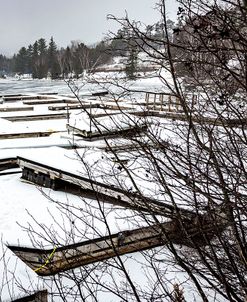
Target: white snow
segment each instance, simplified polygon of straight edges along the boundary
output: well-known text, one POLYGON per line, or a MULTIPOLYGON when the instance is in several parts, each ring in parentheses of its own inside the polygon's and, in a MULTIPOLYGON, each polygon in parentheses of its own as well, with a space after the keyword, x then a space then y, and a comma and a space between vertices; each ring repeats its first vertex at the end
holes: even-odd
MULTIPOLYGON (((34 290, 46 287, 47 283, 52 287, 53 282, 46 278, 39 277, 28 268, 7 249, 6 250, 4 244, 18 244, 26 246, 41 246, 52 248, 55 244, 60 245, 73 243, 108 234, 104 219, 106 219, 112 233, 148 224, 144 218, 130 210, 107 204, 98 204, 96 201, 66 193, 38 187, 20 179, 20 174, 12 174, 10 175, 0 175, 0 201, 1 205, 0 218, 0 232, 3 245, 0 255, 0 300, 10 299, 9 287, 15 293, 15 297, 22 294, 20 283, 25 290, 34 290), (30 238, 26 228, 36 230, 37 234, 30 238), (4 253, 7 264, 7 274, 5 275, 6 262, 1 258, 4 253), (102 214, 100 206, 103 207, 105 218, 102 214)), ((126 175, 118 170, 118 165, 107 152, 97 149, 106 147, 104 140, 89 142, 74 138, 66 132, 67 119, 59 120, 27 122, 9 122, 3 118, 11 113, 0 113, 0 134, 9 133, 19 133, 41 131, 64 131, 63 133, 55 134, 48 137, 13 139, 0 140, 0 159, 19 156, 79 175, 87 176, 87 171, 73 150, 67 150, 60 148, 75 143, 81 147, 77 152, 94 172, 94 179, 111 184, 116 184, 114 177, 117 172, 122 185, 130 189, 131 183, 126 180, 126 175)), ((37 81, 8 79, 0 81, 0 95, 18 93, 27 94, 53 91, 66 95, 73 95, 65 82, 47 80, 37 81)), ((150 280, 148 277, 155 279, 155 275, 144 256, 140 252, 120 257, 139 288, 148 289, 150 280)), ((152 177, 144 180, 145 165, 141 158, 134 161, 129 152, 122 152, 120 158, 129 160, 127 164, 131 171, 142 191, 150 197, 155 196, 160 199, 164 198, 152 177)), ((167 91, 169 86, 173 85, 169 72, 162 70, 162 74, 168 85, 164 87, 164 83, 156 77, 121 83, 139 92, 133 96, 138 100, 144 100, 144 92, 149 90, 158 91, 167 91)), ((164 274, 171 282, 164 285, 171 291, 176 280, 183 283, 186 288, 185 296, 187 301, 200 301, 200 298, 194 298, 194 288, 184 273, 180 272, 175 263, 162 268, 164 274)), ((153 123, 163 123, 164 129, 157 134, 165 139, 177 139, 173 133, 173 125, 170 121, 154 118, 153 123)), ((88 128, 89 124, 86 115, 79 110, 71 113, 70 124, 88 128)), ((101 84, 87 84, 78 82, 73 89, 81 95, 89 94, 95 90, 99 90, 101 84)), ((112 277, 117 284, 123 284, 126 280, 117 270, 113 271, 103 279, 108 284, 112 277)), ((109 292, 101 291, 99 295, 99 301, 107 301, 120 302, 121 298, 114 296, 109 292)), ((148 251, 150 255, 160 249, 163 253, 158 264, 162 267, 163 259, 173 258, 165 247, 148 251)), ((101 123, 105 126, 112 127, 114 123, 120 121, 119 115, 112 118, 100 118, 101 123)), ((48 106, 36 106, 32 114, 49 113, 48 106)), ((124 104, 134 104, 132 97, 124 96, 125 100, 124 104)), ((110 139, 109 144, 125 144, 125 140, 117 141, 110 139)), ((113 92, 120 89, 109 84, 109 90, 113 92)), ((23 106, 20 101, 7 106, 23 106)), ((209 292, 209 300, 213 302, 213 293, 209 292)), ((21 115, 30 114, 31 110, 17 114, 21 115)), ((102 109, 93 109, 93 113, 99 113, 102 109)), ((64 282, 69 285, 70 281, 64 278, 64 282)), ((99 80, 107 74, 101 73, 99 80)), ((155 132, 155 125, 151 125, 154 132, 155 132)), ((121 78, 116 72, 114 76, 121 78)), ((53 301, 60 301, 56 297, 53 301)), ((106 76, 111 77, 112 72, 106 76)), ((153 217, 148 217, 151 222, 153 217)), ((100 274, 100 263, 98 272, 100 274)))

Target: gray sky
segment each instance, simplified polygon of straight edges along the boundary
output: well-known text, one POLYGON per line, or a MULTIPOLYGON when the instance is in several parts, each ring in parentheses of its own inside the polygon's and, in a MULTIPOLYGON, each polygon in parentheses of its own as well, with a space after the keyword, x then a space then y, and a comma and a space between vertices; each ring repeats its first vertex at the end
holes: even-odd
MULTIPOLYGON (((125 10, 127 10, 130 19, 140 20, 147 24, 151 24, 159 20, 158 12, 154 8, 157 0, 0 0, 0 18, 1 22, 0 31, 0 53, 7 55, 11 55, 16 52, 23 46, 27 46, 34 43, 34 41, 42 37, 49 40, 52 35, 59 47, 65 47, 70 44, 70 40, 79 40, 87 44, 90 44, 101 40, 109 30, 115 31, 118 27, 116 23, 112 21, 107 21, 106 14, 112 14, 120 17, 125 15, 125 10)), ((176 0, 167 0, 167 10, 174 18, 176 14, 176 0)))

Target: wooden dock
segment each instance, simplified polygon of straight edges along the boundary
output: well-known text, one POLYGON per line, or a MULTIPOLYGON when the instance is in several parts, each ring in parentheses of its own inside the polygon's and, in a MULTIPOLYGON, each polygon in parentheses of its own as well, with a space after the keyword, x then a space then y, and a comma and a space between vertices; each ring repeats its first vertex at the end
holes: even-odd
POLYGON ((78 101, 66 99, 59 99, 53 98, 55 99, 45 99, 31 100, 23 101, 23 104, 26 105, 41 105, 58 104, 64 104, 64 103, 68 104, 72 104, 78 101))
MULTIPOLYGON (((217 118, 218 119, 211 117, 206 117, 194 115, 193 115, 189 118, 194 122, 200 124, 207 124, 216 126, 231 127, 238 127, 247 126, 247 118, 232 119, 221 117, 221 119, 217 118)), ((175 120, 184 121, 188 121, 189 119, 184 113, 172 112, 164 112, 166 111, 161 112, 150 110, 146 110, 148 111, 142 111, 130 112, 130 114, 137 116, 153 116, 165 118, 175 120)))
POLYGON ((4 171, 5 170, 14 168, 18 168, 20 166, 17 163, 17 158, 15 157, 12 157, 8 158, 0 159, 0 171, 4 171))
POLYGON ((120 129, 116 128, 105 129, 100 131, 95 131, 93 132, 85 130, 72 126, 68 124, 67 127, 68 131, 81 137, 86 140, 94 140, 101 139, 109 137, 118 137, 116 136, 128 137, 139 134, 145 132, 148 128, 147 124, 132 126, 121 127, 120 129))
MULTIPOLYGON (((119 111, 115 111, 117 112, 113 112, 109 113, 110 112, 95 113, 90 114, 91 118, 94 119, 100 118, 103 117, 109 117, 109 115, 111 116, 120 114, 119 113, 119 111)), ((107 109, 109 109, 108 107, 107 109)))
POLYGON ((0 107, 0 112, 9 112, 24 111, 33 111, 34 109, 34 107, 28 106, 24 107, 25 106, 21 107, 0 107))
MULTIPOLYGON (((155 214, 171 218, 176 212, 176 211, 173 205, 157 201, 153 199, 126 191, 113 185, 106 184, 81 176, 46 165, 21 157, 17 157, 17 164, 23 169, 22 178, 40 186, 48 187, 57 190, 65 191, 79 195, 96 199, 105 202, 136 210, 138 211, 151 212, 155 214)), ((187 217, 194 217, 194 213, 185 209, 181 209, 180 215, 187 217)))
POLYGON ((53 98, 51 96, 41 95, 10 95, 8 96, 3 96, 2 98, 4 102, 14 102, 18 101, 35 100, 45 100, 51 98, 49 99, 53 98))
POLYGON ((6 133, 0 133, 0 140, 3 139, 8 139, 25 138, 42 137, 46 137, 51 135, 51 134, 60 132, 62 131, 35 131, 31 132, 24 132, 6 133))
POLYGON ((23 95, 21 94, 2 94, 4 95, 0 95, 1 98, 7 97, 5 98, 10 97, 19 97, 23 95))
POLYGON ((145 227, 132 230, 124 231, 107 236, 71 245, 51 249, 47 250, 31 248, 27 248, 18 246, 8 246, 20 259, 40 276, 47 276, 56 274, 60 272, 90 264, 96 262, 112 258, 117 256, 144 250, 164 245, 168 242, 163 235, 162 237, 162 229, 165 229, 166 232, 170 234, 170 240, 173 239, 175 243, 181 235, 181 233, 176 231, 176 225, 172 222, 168 222, 158 226, 145 227))
POLYGON ((61 247, 56 247, 48 250, 22 247, 18 246, 8 246, 21 260, 39 275, 44 276, 54 275, 60 272, 83 266, 129 253, 137 252, 165 245, 169 242, 176 244, 184 245, 192 247, 206 245, 214 236, 217 232, 221 232, 224 228, 224 225, 219 225, 219 229, 215 230, 215 222, 205 219, 205 222, 195 223, 196 220, 189 220, 183 223, 183 227, 176 219, 167 222, 146 227, 142 227, 137 229, 124 231, 95 239, 61 247))
POLYGON ((17 116, 13 116, 1 117, 6 120, 14 122, 31 121, 47 120, 62 119, 66 119, 68 118, 68 114, 66 113, 58 113, 56 114, 41 114, 33 115, 17 116))
POLYGON ((72 105, 65 105, 53 106, 49 106, 48 109, 53 111, 66 110, 73 110, 88 109, 99 108, 104 109, 108 109, 108 107, 100 104, 88 104, 82 103, 84 104, 78 103, 76 103, 72 105))

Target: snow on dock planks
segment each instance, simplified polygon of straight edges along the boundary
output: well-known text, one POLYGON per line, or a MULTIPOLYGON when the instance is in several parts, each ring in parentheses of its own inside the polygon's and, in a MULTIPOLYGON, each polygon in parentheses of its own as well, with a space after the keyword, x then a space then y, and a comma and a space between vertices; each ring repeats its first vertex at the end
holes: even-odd
MULTIPOLYGON (((130 208, 139 211, 147 212, 171 218, 178 213, 173 205, 162 202, 143 196, 126 191, 116 186, 97 181, 59 169, 31 160, 21 157, 17 157, 18 166, 23 169, 22 178, 39 185, 57 190, 64 190, 81 195, 87 195, 91 198, 96 198, 97 200, 124 207, 125 208, 130 208)), ((192 211, 184 209, 179 209, 179 215, 185 217, 193 218, 195 215, 192 211)))
POLYGON ((143 110, 145 111, 140 111, 130 112, 130 114, 137 116, 146 116, 144 117, 151 116, 160 117, 174 120, 185 121, 187 122, 191 120, 195 123, 202 124, 210 124, 215 126, 230 127, 246 127, 247 125, 247 118, 232 119, 227 117, 215 118, 203 116, 192 115, 188 117, 185 114, 176 112, 161 111, 147 110, 143 110))
MULTIPOLYGON (((73 133, 81 137, 85 140, 93 140, 102 139, 106 137, 113 137, 117 136, 126 137, 133 136, 145 132, 148 128, 149 127, 145 124, 133 126, 133 125, 123 127, 119 128, 103 129, 98 131, 94 131, 94 132, 81 129, 78 128, 67 124, 67 128, 69 132, 73 133)), ((115 114, 110 114, 112 115, 114 115, 115 114)))
POLYGON ((165 236, 162 236, 162 229, 165 229, 165 232, 169 233, 171 238, 176 242, 182 234, 176 231, 176 226, 174 222, 168 222, 158 226, 154 226, 144 227, 133 230, 129 230, 113 234, 112 235, 90 240, 75 244, 61 247, 56 247, 49 250, 31 248, 16 246, 7 246, 13 252, 27 265, 40 276, 45 276, 54 275, 60 272, 87 265, 96 262, 112 258, 117 256, 140 251, 163 245, 167 243, 165 236))
POLYGON ((9 95, 7 96, 2 96, 3 101, 6 102, 25 101, 28 100, 42 100, 51 99, 53 98, 49 95, 50 96, 40 95, 9 95))
POLYGON ((79 102, 74 100, 68 99, 53 99, 55 98, 51 99, 31 100, 23 101, 23 104, 26 105, 41 105, 58 104, 71 104, 71 103, 73 104, 79 102))
POLYGON ((28 106, 24 107, 0 107, 0 112, 8 112, 23 111, 33 111, 34 109, 34 107, 28 106))
POLYGON ((118 256, 130 253, 137 252, 165 245, 169 243, 184 245, 189 247, 202 246, 206 245, 214 237, 216 233, 222 231, 226 225, 220 224, 216 232, 214 223, 210 220, 205 219, 203 223, 198 223, 197 219, 184 221, 183 224, 175 219, 174 220, 158 224, 132 230, 128 230, 95 239, 61 247, 56 246, 52 249, 48 250, 15 246, 8 246, 21 260, 40 276, 45 276, 54 275, 63 271, 84 266, 93 263, 109 259, 118 256))
MULTIPOLYGON (((111 105, 106 105, 97 103, 95 104, 85 103, 81 103, 77 102, 79 103, 75 103, 72 105, 67 105, 49 106, 48 109, 51 110, 71 110, 87 109, 100 108, 98 109, 103 109, 108 110, 106 109, 115 110, 111 105)), ((118 107, 118 110, 123 109, 129 109, 128 107, 124 108, 118 107)), ((105 113, 104 116, 107 115, 108 117, 109 113, 105 113)), ((112 116, 112 113, 111 114, 112 116)))
POLYGON ((12 157, 8 158, 0 159, 0 171, 2 171, 14 168, 18 168, 20 166, 17 163, 17 158, 15 157, 12 157))
POLYGON ((40 137, 46 137, 51 135, 51 134, 60 132, 62 131, 34 131, 32 132, 20 132, 0 133, 0 140, 3 139, 10 139, 23 138, 40 137))
POLYGON ((1 117, 9 121, 15 122, 30 121, 47 120, 62 119, 66 119, 68 118, 68 114, 66 113, 58 113, 54 114, 50 114, 34 115, 17 116, 1 117))
POLYGON ((21 94, 8 94, 4 95, 0 95, 1 98, 7 97, 5 98, 10 97, 14 97, 12 98, 17 97, 19 97, 23 95, 21 94))

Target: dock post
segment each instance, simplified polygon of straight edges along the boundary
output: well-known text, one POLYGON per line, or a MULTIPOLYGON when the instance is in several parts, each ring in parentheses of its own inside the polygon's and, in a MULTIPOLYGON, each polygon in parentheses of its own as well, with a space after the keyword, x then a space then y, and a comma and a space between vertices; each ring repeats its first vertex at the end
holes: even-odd
POLYGON ((156 96, 157 96, 155 92, 154 97, 153 109, 155 110, 156 106, 156 96))
POLYGON ((168 112, 172 111, 171 110, 171 95, 169 95, 168 98, 168 112))

